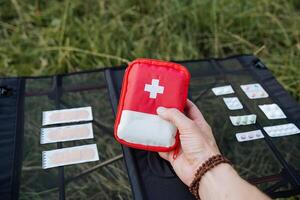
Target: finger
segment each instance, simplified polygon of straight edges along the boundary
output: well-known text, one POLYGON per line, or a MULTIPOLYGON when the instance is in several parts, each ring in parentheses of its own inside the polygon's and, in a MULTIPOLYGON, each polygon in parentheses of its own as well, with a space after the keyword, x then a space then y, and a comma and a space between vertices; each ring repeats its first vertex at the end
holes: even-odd
POLYGON ((197 126, 201 126, 207 123, 203 115, 196 105, 191 101, 188 98, 186 106, 186 112, 188 117, 193 120, 199 125, 197 126))
POLYGON ((164 159, 168 161, 169 161, 169 156, 170 158, 169 154, 171 153, 167 152, 158 152, 159 156, 164 159))
POLYGON ((170 108, 158 107, 157 112, 158 115, 164 119, 171 122, 173 124, 179 129, 179 131, 181 134, 185 132, 185 130, 188 130, 192 128, 194 124, 194 122, 177 109, 175 108, 170 108))
POLYGON ((201 112, 198 108, 193 102, 188 99, 186 104, 186 108, 187 114, 192 120, 198 119, 203 120, 205 120, 201 112))

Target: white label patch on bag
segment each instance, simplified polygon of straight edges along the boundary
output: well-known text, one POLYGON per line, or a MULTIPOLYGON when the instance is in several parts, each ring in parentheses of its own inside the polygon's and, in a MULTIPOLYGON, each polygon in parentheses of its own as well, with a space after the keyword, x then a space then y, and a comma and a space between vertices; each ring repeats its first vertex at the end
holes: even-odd
POLYGON ((89 124, 72 125, 68 126, 64 126, 49 128, 42 128, 41 130, 41 134, 40 143, 43 144, 59 142, 71 141, 75 140, 90 139, 94 137, 93 132, 92 123, 87 123, 89 124))
POLYGON ((248 97, 248 98, 253 99, 265 98, 269 97, 268 93, 266 92, 260 84, 256 83, 255 84, 251 84, 243 85, 240 86, 241 88, 245 93, 248 97))
POLYGON ((277 104, 267 104, 263 105, 259 105, 260 110, 261 109, 268 119, 282 119, 287 118, 283 111, 281 109, 277 104))
POLYGON ((42 168, 45 169, 61 166, 83 163, 88 162, 95 161, 99 160, 99 157, 97 148, 96 144, 91 144, 89 145, 85 145, 73 147, 59 149, 55 150, 45 151, 42 152, 42 168))
POLYGON ((231 123, 235 126, 246 125, 255 124, 256 122, 256 118, 258 117, 254 114, 252 114, 250 115, 234 116, 230 116, 231 123))
POLYGON ((217 96, 223 95, 230 94, 234 93, 234 91, 231 85, 225 85, 227 86, 223 86, 212 88, 213 93, 217 96))
POLYGON ((243 142, 252 140, 256 140, 259 139, 264 138, 264 136, 261 131, 262 130, 256 130, 252 131, 239 133, 236 134, 236 137, 239 142, 243 142))
POLYGON ((263 128, 267 134, 271 137, 277 137, 286 136, 290 135, 299 134, 300 132, 299 128, 294 124, 293 123, 290 123, 286 124, 273 126, 263 127, 263 128))
POLYGON ((237 97, 229 97, 227 98, 223 98, 223 100, 229 110, 238 110, 243 108, 243 106, 237 97))
POLYGON ((145 145, 158 146, 169 147, 175 145, 175 137, 177 128, 169 122, 161 118, 157 115, 150 114, 127 110, 123 110, 121 115, 121 119, 118 128, 117 132, 119 138, 129 142, 145 145))
POLYGON ((60 110, 44 111, 43 114, 42 125, 49 125, 54 124, 67 123, 85 121, 91 121, 93 120, 92 111, 91 107, 83 107, 79 108, 65 109, 60 110))

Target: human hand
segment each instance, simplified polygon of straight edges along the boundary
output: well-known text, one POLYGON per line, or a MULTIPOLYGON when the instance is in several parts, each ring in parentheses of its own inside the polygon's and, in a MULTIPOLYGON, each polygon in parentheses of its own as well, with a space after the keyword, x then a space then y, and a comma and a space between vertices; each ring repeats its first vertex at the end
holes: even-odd
POLYGON ((159 107, 157 110, 157 114, 162 118, 169 121, 177 127, 179 131, 180 142, 179 149, 176 159, 173 158, 173 152, 160 152, 159 155, 163 158, 169 161, 178 177, 187 185, 189 186, 193 180, 195 174, 197 170, 201 165, 203 163, 212 156, 220 153, 215 141, 212 131, 210 127, 197 107, 188 99, 186 109, 186 116, 177 109, 173 108, 169 108, 159 107))

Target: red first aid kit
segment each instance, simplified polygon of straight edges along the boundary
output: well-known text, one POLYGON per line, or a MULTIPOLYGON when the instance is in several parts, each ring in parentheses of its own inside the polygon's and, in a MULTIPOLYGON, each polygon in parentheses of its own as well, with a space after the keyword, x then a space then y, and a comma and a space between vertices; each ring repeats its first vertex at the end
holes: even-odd
POLYGON ((168 108, 176 108, 183 111, 186 104, 190 75, 187 69, 181 65, 175 63, 149 59, 137 59, 129 64, 125 72, 118 109, 114 130, 115 137, 120 143, 134 148, 152 151, 162 152, 171 151, 177 146, 179 139, 177 129, 174 125, 158 116, 156 112, 156 109, 161 106, 168 108))

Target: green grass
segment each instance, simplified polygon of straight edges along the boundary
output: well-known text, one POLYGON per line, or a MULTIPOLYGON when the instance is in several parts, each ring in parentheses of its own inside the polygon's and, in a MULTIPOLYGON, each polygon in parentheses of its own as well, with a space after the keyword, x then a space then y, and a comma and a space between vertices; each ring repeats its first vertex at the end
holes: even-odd
POLYGON ((145 57, 169 60, 178 60, 197 59, 211 57, 224 57, 236 54, 254 54, 261 58, 272 71, 283 85, 299 102, 300 99, 300 0, 294 0, 196 0, 153 0, 149 1, 133 0, 112 1, 104 0, 67 0, 63 1, 19 0, 0 0, 0 76, 45 75, 78 71, 122 64, 139 57, 145 57))
POLYGON ((254 0, 250 1, 210 0, 172 0, 164 1, 156 0, 146 1, 130 0, 122 1, 88 0, 84 1, 76 0, 69 1, 13 0, 0 0, 0 76, 21 75, 41 75, 76 71, 120 64, 138 57, 147 57, 168 60, 196 59, 208 57, 224 57, 229 55, 245 53, 257 54, 276 75, 281 83, 299 100, 300 88, 300 0, 254 0))

